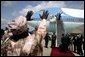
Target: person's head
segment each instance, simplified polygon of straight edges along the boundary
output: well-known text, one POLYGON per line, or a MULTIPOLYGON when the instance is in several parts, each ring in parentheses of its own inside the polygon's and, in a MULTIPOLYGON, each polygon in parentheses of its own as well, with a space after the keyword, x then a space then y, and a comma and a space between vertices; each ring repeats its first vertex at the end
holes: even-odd
POLYGON ((14 34, 12 35, 16 35, 21 34, 25 31, 27 30, 26 19, 25 17, 21 16, 20 16, 16 19, 14 20, 16 21, 12 21, 8 23, 7 28, 9 30, 14 34))
POLYGON ((64 36, 64 34, 61 35, 64 36))
POLYGON ((77 35, 78 38, 80 35, 77 35))
POLYGON ((35 31, 39 30, 38 29, 38 25, 35 26, 35 31))
POLYGON ((82 38, 84 36, 81 34, 79 34, 79 37, 82 38))
POLYGON ((83 38, 83 35, 81 33, 81 38, 83 38))
POLYGON ((55 32, 52 34, 55 35, 55 32))
POLYGON ((48 36, 48 31, 47 34, 48 36))
POLYGON ((28 33, 29 32, 29 28, 27 28, 28 33))
POLYGON ((74 38, 77 39, 77 36, 74 38))
POLYGON ((30 29, 28 28, 27 28, 28 30, 30 29))
POLYGON ((69 32, 68 34, 67 32, 66 36, 70 36, 69 32))

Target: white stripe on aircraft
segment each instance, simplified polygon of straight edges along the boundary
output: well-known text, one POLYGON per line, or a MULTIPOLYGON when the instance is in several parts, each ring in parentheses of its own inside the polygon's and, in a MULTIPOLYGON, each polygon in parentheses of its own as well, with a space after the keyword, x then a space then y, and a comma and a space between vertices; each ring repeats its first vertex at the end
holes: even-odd
POLYGON ((61 8, 62 11, 67 14, 71 16, 76 17, 84 18, 84 10, 76 9, 65 8, 61 8))

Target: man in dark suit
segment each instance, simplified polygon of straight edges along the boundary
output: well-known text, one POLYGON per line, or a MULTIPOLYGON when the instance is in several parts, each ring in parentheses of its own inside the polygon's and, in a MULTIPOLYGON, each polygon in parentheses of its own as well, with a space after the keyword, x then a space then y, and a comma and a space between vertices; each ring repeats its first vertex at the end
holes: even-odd
POLYGON ((73 40, 74 48, 74 52, 76 52, 77 48, 77 36, 74 36, 73 40))
POLYGON ((64 36, 64 34, 62 34, 61 43, 61 47, 62 51, 68 51, 69 41, 69 36, 67 35, 64 36))
POLYGON ((56 41, 56 36, 54 32, 52 36, 51 47, 55 47, 56 41))
POLYGON ((48 43, 50 38, 48 33, 47 33, 44 39, 45 39, 45 47, 48 48, 48 43))
POLYGON ((81 55, 83 55, 82 46, 83 42, 82 39, 82 35, 77 35, 77 53, 81 55))

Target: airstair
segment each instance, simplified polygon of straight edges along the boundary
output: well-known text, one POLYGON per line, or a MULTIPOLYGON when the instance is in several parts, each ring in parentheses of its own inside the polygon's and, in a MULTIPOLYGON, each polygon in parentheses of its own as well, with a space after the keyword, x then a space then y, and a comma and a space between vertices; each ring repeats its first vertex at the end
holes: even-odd
POLYGON ((56 40, 57 44, 56 46, 57 46, 58 48, 61 43, 61 39, 62 35, 65 31, 64 32, 63 21, 61 20, 56 19, 57 23, 57 27, 56 31, 57 37, 57 42, 56 40))

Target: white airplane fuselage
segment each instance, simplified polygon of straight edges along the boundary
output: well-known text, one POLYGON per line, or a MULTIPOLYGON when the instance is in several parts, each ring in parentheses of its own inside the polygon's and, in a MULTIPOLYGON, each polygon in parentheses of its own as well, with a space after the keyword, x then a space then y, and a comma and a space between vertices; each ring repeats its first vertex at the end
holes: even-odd
MULTIPOLYGON (((84 23, 80 22, 63 22, 63 26, 66 33, 70 32, 77 27, 82 26, 80 25, 84 25, 84 23)), ((47 25, 47 31, 50 32, 56 32, 57 27, 57 23, 55 22, 53 22, 47 21, 46 27, 47 25)), ((41 21, 28 21, 28 25, 29 25, 33 27, 35 27, 35 26, 40 24, 41 21)))

